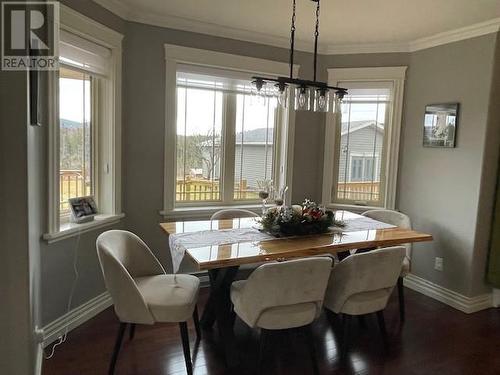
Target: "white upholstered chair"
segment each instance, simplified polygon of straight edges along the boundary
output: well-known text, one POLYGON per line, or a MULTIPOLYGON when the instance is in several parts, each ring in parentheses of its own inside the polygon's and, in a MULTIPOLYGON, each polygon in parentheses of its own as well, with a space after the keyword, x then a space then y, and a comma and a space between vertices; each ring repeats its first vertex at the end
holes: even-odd
POLYGON ((210 220, 214 220, 231 219, 243 217, 259 217, 259 215, 251 211, 243 209, 233 208, 229 208, 231 209, 226 209, 220 210, 216 212, 211 216, 210 220))
POLYGON ((270 331, 297 328, 301 328, 308 339, 308 344, 315 371, 317 373, 317 365, 314 352, 314 346, 309 325, 319 316, 322 309, 323 300, 332 265, 331 258, 314 257, 280 262, 267 263, 259 267, 245 280, 233 282, 230 294, 235 313, 250 327, 261 329, 259 368, 260 370, 263 362, 263 356, 266 351, 266 339, 270 331))
MULTIPOLYGON (((408 216, 398 211, 381 209, 365 211, 362 215, 379 221, 397 226, 406 229, 412 229, 411 221, 408 216)), ((410 243, 402 245, 406 248, 406 255, 403 261, 400 276, 397 284, 398 288, 398 292, 400 312, 400 317, 401 321, 405 321, 405 313, 404 292, 403 279, 410 272, 411 258, 412 245, 410 243)))
POLYGON ((352 255, 342 260, 332 271, 325 296, 324 303, 325 308, 337 314, 343 314, 343 343, 341 353, 343 358, 348 351, 350 321, 352 316, 361 316, 372 313, 376 313, 385 344, 386 342, 386 334, 383 313, 393 289, 397 282, 401 268, 401 264, 405 255, 405 248, 401 246, 395 246, 352 255))
POLYGON ((148 247, 138 236, 130 232, 121 230, 111 230, 101 234, 97 239, 96 243, 97 251, 106 286, 112 298, 115 311, 120 321, 120 326, 109 368, 109 374, 113 374, 124 333, 130 323, 130 339, 134 338, 135 324, 153 324, 157 322, 179 322, 187 373, 192 374, 192 367, 187 326, 186 322, 192 315, 194 320, 198 339, 201 337, 196 306, 199 288, 199 278, 189 275, 167 275, 164 269, 148 247))

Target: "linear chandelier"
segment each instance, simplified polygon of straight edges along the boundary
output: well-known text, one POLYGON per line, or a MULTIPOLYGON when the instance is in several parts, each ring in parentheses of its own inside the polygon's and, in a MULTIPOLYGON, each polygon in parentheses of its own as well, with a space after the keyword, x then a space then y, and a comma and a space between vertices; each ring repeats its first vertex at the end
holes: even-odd
POLYGON ((327 112, 331 109, 334 112, 340 111, 340 103, 347 92, 345 88, 330 86, 325 82, 316 81, 317 63, 317 52, 319 33, 320 0, 310 0, 316 3, 316 23, 315 28, 313 74, 313 80, 305 80, 293 77, 294 48, 295 40, 296 0, 293 0, 290 39, 290 56, 289 60, 290 70, 290 77, 284 77, 280 76, 275 78, 257 76, 253 76, 252 80, 254 94, 258 96, 277 95, 278 102, 282 107, 287 107, 290 99, 290 91, 294 89, 294 109, 302 111, 327 112), (331 90, 334 95, 329 95, 331 90))

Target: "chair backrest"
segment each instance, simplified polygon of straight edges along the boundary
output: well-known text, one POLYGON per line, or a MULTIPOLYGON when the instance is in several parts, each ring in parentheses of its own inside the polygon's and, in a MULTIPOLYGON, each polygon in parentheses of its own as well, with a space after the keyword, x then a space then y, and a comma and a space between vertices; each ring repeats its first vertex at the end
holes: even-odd
POLYGON ((116 313, 122 322, 153 324, 154 320, 145 301, 134 282, 134 278, 145 276, 151 276, 165 273, 164 269, 148 247, 138 236, 130 232, 121 230, 111 230, 103 233, 98 237, 96 243, 97 251, 106 286, 112 297, 116 313))
POLYGON ((243 217, 258 217, 259 215, 251 211, 243 209, 232 208, 230 209, 226 209, 220 210, 216 212, 212 215, 210 220, 214 220, 231 219, 243 217))
MULTIPOLYGON (((397 211, 392 210, 380 209, 373 210, 369 210, 361 214, 363 215, 379 221, 397 226, 406 229, 412 229, 411 221, 409 216, 397 211)), ((412 245, 409 243, 404 245, 406 249, 406 257, 411 258, 412 245)))
POLYGON ((326 304, 331 310, 336 312, 341 311, 344 304, 350 297, 360 293, 376 291, 395 287, 401 271, 401 265, 405 255, 405 248, 402 246, 395 246, 352 255, 344 259, 332 270, 326 294, 326 304))
POLYGON ((332 266, 332 259, 327 257, 314 257, 283 262, 269 263, 260 266, 249 276, 242 291, 242 300, 249 315, 252 325, 256 323, 260 316, 265 310, 273 307, 286 306, 307 303, 315 303, 319 312, 321 308, 332 266))

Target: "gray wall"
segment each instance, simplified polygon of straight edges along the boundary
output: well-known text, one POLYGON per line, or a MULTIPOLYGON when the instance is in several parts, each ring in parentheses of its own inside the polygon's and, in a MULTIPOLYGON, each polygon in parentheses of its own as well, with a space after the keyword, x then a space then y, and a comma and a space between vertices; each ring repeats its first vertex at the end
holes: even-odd
POLYGON ((2 240, 0 250, 1 261, 0 284, 0 296, 2 305, 0 312, 0 373, 19 375, 33 374, 34 370, 35 347, 32 332, 39 319, 36 291, 32 268, 37 266, 29 247, 28 182, 28 156, 27 81, 25 72, 10 72, 0 71, 0 199, 2 203, 0 214, 0 236, 2 240))
MULTIPOLYGON (((157 225, 162 219, 159 213, 163 206, 164 131, 165 76, 164 43, 174 44, 279 61, 288 61, 288 50, 245 42, 133 23, 127 23, 123 62, 123 124, 124 141, 123 145, 124 185, 124 210, 126 214, 126 225, 145 239, 169 270, 171 266, 166 236, 157 225)), ((324 115, 298 112, 296 117, 295 154, 293 193, 297 200, 307 196, 318 200, 320 196, 321 174, 319 163, 311 163, 310 160, 320 160, 322 156, 321 134, 324 130, 324 115)), ((305 66, 311 59, 309 54, 298 52, 296 62, 302 66, 299 74, 308 76, 309 72, 305 66)))
MULTIPOLYGON (((446 287, 464 293, 483 291, 481 281, 473 291, 463 277, 481 280, 481 266, 474 264, 474 277, 470 273, 472 254, 476 246, 469 237, 476 230, 469 227, 477 221, 459 220, 465 209, 478 215, 478 194, 485 136, 486 116, 492 65, 493 39, 492 35, 418 52, 414 54, 398 53, 320 56, 319 77, 326 80, 326 67, 409 66, 401 164, 399 206, 413 217, 417 228, 430 231, 438 238, 435 242, 416 251, 414 270, 417 274, 446 287), (429 102, 455 100, 464 103, 465 119, 460 123, 458 133, 458 148, 454 150, 424 150, 420 147, 423 106, 429 102), (445 255, 445 271, 441 274, 432 271, 432 260, 435 254, 445 255), (456 180, 459 167, 465 169, 468 182, 457 184, 456 180), (443 168, 434 168, 451 166, 452 184, 446 180, 449 173, 436 173, 443 168), (441 208, 420 207, 415 203, 424 201, 441 208), (451 209, 455 220, 450 225, 448 220, 452 216, 443 214, 451 209), (448 197, 447 190, 458 186, 452 197, 448 197), (436 190, 441 200, 435 202, 436 190)), ((124 34, 123 81, 123 209, 127 216, 124 225, 144 238, 166 266, 170 265, 166 236, 160 231, 158 224, 162 219, 158 213, 163 205, 164 99, 164 42, 287 62, 289 52, 284 49, 128 22, 124 21, 90 1, 64 0, 65 4, 124 34)), ((68 293, 73 279, 73 253, 77 248, 80 277, 74 301, 76 306, 101 293, 104 289, 95 254, 95 239, 100 232, 94 231, 84 235, 52 244, 40 242, 42 323, 46 324, 65 313, 68 293)), ((293 189, 293 200, 300 200, 305 197, 321 200, 322 164, 324 135, 325 114, 297 112, 296 123, 293 189)), ((310 77, 311 54, 298 52, 296 62, 302 65, 300 76, 310 77)), ((41 145, 35 154, 39 157, 41 192, 46 186, 44 165, 47 150, 41 145)), ((46 230, 45 213, 40 219, 40 233, 46 230)))
POLYGON ((407 82, 400 160, 398 207, 410 216, 416 229, 433 234, 434 242, 415 245, 412 266, 413 273, 439 285, 468 296, 486 291, 483 282, 473 286, 472 279, 475 262, 484 264, 486 249, 476 248, 476 226, 478 222, 478 208, 480 204, 480 190, 488 120, 488 113, 496 35, 492 34, 481 37, 462 41, 416 52, 411 55, 409 72, 407 82), (443 102, 459 102, 461 106, 457 134, 457 145, 456 149, 425 148, 421 145, 425 105, 443 102), (444 257, 444 272, 434 271, 434 256, 444 257))
MULTIPOLYGON (((40 172, 33 182, 37 187, 39 192, 38 200, 41 206, 31 212, 30 217, 37 218, 37 229, 31 234, 39 244, 41 283, 41 324, 45 325, 58 318, 67 312, 68 299, 74 278, 73 264, 75 261, 79 272, 79 277, 72 303, 72 309, 105 291, 95 249, 95 241, 97 237, 104 229, 84 233, 80 237, 74 237, 49 244, 45 241, 40 239, 41 235, 47 231, 47 208, 46 204, 47 174, 47 157, 48 153, 46 141, 50 124, 45 120, 41 128, 36 129, 36 135, 33 141, 36 147, 33 151, 33 169, 40 172)), ((98 21, 119 32, 124 33, 126 23, 118 17, 91 1, 71 0, 65 0, 61 2, 71 7, 85 15, 98 21)), ((46 85, 42 85, 41 90, 47 89, 46 85)))

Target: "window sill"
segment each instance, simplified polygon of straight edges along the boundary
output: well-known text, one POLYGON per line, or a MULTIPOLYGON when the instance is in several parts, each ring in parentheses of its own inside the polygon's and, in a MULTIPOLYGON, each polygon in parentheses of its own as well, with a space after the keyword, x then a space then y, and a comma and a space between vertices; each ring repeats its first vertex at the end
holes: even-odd
POLYGON ((172 210, 161 210, 159 213, 163 218, 168 219, 201 219, 201 220, 210 218, 212 214, 220 210, 227 209, 244 209, 260 214, 262 205, 260 204, 243 204, 239 205, 226 205, 216 206, 194 207, 178 207, 172 210))
POLYGON ((119 214, 104 214, 96 215, 93 221, 79 224, 70 222, 61 224, 59 231, 51 233, 47 233, 43 235, 43 239, 50 243, 56 242, 65 239, 75 236, 100 228, 108 226, 117 223, 126 215, 123 213, 119 214))

